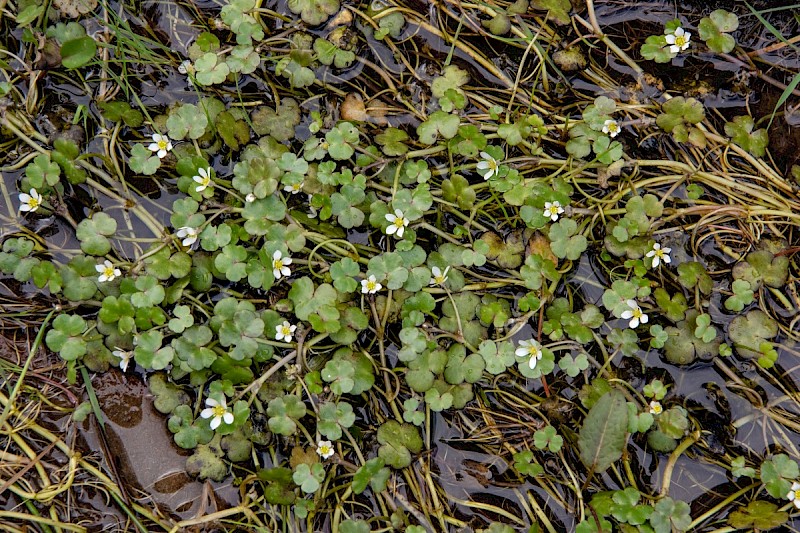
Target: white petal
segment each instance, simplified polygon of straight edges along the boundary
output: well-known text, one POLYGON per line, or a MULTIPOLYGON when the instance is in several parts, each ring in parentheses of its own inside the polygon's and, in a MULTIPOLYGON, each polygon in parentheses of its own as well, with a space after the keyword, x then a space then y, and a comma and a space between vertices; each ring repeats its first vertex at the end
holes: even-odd
POLYGON ((281 273, 283 276, 288 277, 291 275, 291 271, 289 267, 285 266, 284 265, 281 269, 281 273))
POLYGON ((396 235, 398 238, 402 237, 402 236, 404 232, 405 226, 402 226, 397 229, 396 235))
POLYGON ((156 143, 152 143, 148 145, 148 149, 151 151, 156 152, 158 152, 160 149, 159 145, 156 143))
POLYGON ((623 311, 620 316, 623 319, 628 319, 632 318, 633 314, 633 311, 631 310, 625 310, 627 311, 623 311))
POLYGON ((281 274, 280 270, 276 269, 273 269, 273 274, 276 280, 281 278, 281 274))
POLYGON ((638 318, 634 318, 630 321, 630 323, 629 325, 631 329, 634 329, 638 327, 639 325, 639 320, 638 318))
POLYGON ((642 314, 640 318, 640 322, 643 324, 645 324, 647 323, 649 319, 647 314, 642 314))
POLYGON ((102 274, 98 279, 99 282, 105 282, 109 281, 109 277, 104 274, 102 274))
POLYGON ((651 250, 644 255, 647 257, 651 257, 655 256, 655 250, 651 250))
POLYGON ((292 264, 292 258, 287 256, 287 257, 282 258, 282 261, 283 265, 288 265, 292 264))
POLYGON ((403 214, 401 210, 399 209, 395 209, 395 214, 396 218, 403 218, 403 214))
POLYGON ((164 149, 157 151, 157 155, 160 159, 165 157, 167 154, 167 150, 162 150, 164 149))
POLYGON ((680 52, 681 50, 682 49, 678 46, 673 44, 674 45, 670 46, 670 52, 676 54, 680 52))
POLYGON ((673 34, 667 34, 665 37, 667 44, 674 45, 675 43, 675 35, 673 34))
POLYGON ((678 36, 687 35, 688 37, 688 34, 686 34, 684 29, 682 27, 678 27, 674 32, 674 36, 678 36))
POLYGON ((633 309, 637 308, 639 307, 637 303, 634 299, 628 299, 627 301, 626 299, 626 304, 633 309))
POLYGON ((395 215, 388 213, 385 215, 385 219, 391 223, 395 223, 394 222, 396 219, 395 215))
POLYGON ((205 419, 211 418, 212 417, 214 412, 212 408, 206 408, 201 411, 200 416, 205 419))
POLYGON ((529 361, 529 367, 530 369, 534 369, 535 368, 538 361, 538 359, 534 357, 532 357, 529 361))
POLYGON ((100 273, 104 272, 105 268, 105 266, 101 264, 96 264, 95 267, 97 272, 100 273))
POLYGON ((392 224, 387 227, 386 232, 388 235, 392 235, 396 232, 397 232, 399 228, 393 224, 392 224))
POLYGON ((280 250, 277 250, 273 253, 272 258, 276 260, 281 258, 282 254, 280 250))
POLYGON ((155 144, 156 143, 160 142, 163 138, 162 135, 158 134, 159 133, 154 133, 151 137, 155 144))
POLYGON ((234 421, 234 416, 231 412, 227 412, 223 415, 223 419, 225 423, 231 425, 234 421))
POLYGON ((215 417, 211 420, 210 424, 210 428, 213 430, 217 429, 221 423, 221 417, 215 417))
POLYGON ((652 263, 652 267, 655 268, 659 266, 660 262, 660 258, 657 256, 653 256, 652 263))
POLYGON ((476 168, 480 170, 485 170, 489 168, 489 162, 487 161, 479 161, 481 162, 477 163, 476 168))
POLYGON ((215 407, 221 404, 214 398, 208 397, 205 401, 205 405, 209 407, 215 407))
POLYGON ((529 350, 528 349, 523 347, 520 347, 515 350, 515 355, 519 357, 523 357, 528 355, 529 354, 529 350))

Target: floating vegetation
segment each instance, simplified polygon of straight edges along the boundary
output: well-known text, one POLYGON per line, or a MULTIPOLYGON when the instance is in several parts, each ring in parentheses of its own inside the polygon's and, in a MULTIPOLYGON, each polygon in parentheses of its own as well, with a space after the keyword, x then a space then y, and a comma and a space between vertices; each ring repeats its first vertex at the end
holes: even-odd
POLYGON ((2 361, 3 519, 11 530, 181 530, 316 531, 641 532, 762 530, 796 527, 800 512, 797 264, 799 212, 797 21, 787 8, 765 9, 747 4, 684 9, 560 0, 434 4, 326 0, 120 5, 85 0, 48 3, 27 0, 5 6, 0 85, 4 232, 0 257, 8 335, 21 325, 36 333, 29 346, 10 345, 2 361), (162 445, 144 444, 142 464, 126 464, 123 431, 134 413, 154 419, 162 445), (204 490, 186 502, 157 500, 175 478, 204 490), (174 455, 181 465, 139 485, 130 474, 174 455))

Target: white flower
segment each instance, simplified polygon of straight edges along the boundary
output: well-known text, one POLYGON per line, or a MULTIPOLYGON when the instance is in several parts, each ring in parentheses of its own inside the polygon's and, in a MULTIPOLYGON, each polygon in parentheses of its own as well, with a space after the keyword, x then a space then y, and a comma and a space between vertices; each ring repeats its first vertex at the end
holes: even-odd
POLYGON ((302 181, 300 182, 286 185, 283 190, 286 192, 293 194, 293 195, 299 193, 302 189, 304 182, 302 181))
POLYGON ((115 346, 115 350, 112 351, 112 355, 120 359, 119 366, 124 373, 127 369, 128 365, 131 360, 133 356, 133 351, 125 351, 120 348, 115 346))
POLYGON ((245 200, 247 203, 251 203, 255 201, 256 200, 256 196, 252 193, 250 193, 246 195, 245 200))
POLYGON ((272 264, 273 268, 273 273, 276 280, 278 280, 282 277, 287 277, 291 275, 291 270, 287 265, 291 264, 292 260, 290 256, 283 257, 281 250, 276 250, 273 254, 273 260, 272 264))
POLYGON ((156 153, 159 158, 164 158, 168 152, 172 150, 173 146, 170 140, 167 136, 156 133, 152 135, 153 144, 152 142, 148 147, 149 150, 156 153))
POLYGON ((663 408, 660 402, 655 400, 654 400, 649 403, 649 410, 650 414, 657 415, 661 414, 663 412, 663 408))
POLYGON ((648 321, 648 315, 645 314, 635 300, 631 299, 626 301, 626 303, 630 309, 625 311, 621 314, 621 318, 626 319, 630 319, 629 327, 634 330, 640 323, 645 325, 648 321))
POLYGON ((205 419, 211 418, 210 427, 213 430, 217 429, 224 420, 224 423, 229 425, 234 422, 234 415, 228 408, 226 404, 226 399, 223 397, 220 403, 213 398, 207 398, 205 401, 206 408, 201 411, 200 416, 205 419))
POLYGON ((671 263, 671 259, 668 254, 671 252, 671 248, 662 248, 659 243, 654 243, 652 250, 646 253, 646 257, 652 258, 652 268, 657 268, 662 261, 666 264, 671 263))
POLYGON ((386 214, 385 217, 390 223, 386 230, 387 235, 391 235, 396 234, 396 238, 402 238, 405 227, 409 225, 409 220, 404 217, 402 211, 396 208, 394 214, 386 214))
POLYGON ((276 326, 276 341, 292 342, 294 333, 298 326, 289 323, 288 321, 285 321, 281 324, 276 326))
POLYGON ((327 459, 334 455, 335 452, 331 441, 322 441, 322 440, 318 442, 318 446, 315 452, 323 458, 323 459, 327 459))
POLYGON ((665 36, 667 44, 671 45, 670 48, 670 52, 676 54, 689 48, 690 44, 691 33, 685 31, 681 26, 675 29, 673 33, 669 33, 665 36))
POLYGON ((114 267, 112 263, 108 260, 105 260, 103 264, 99 264, 95 266, 96 270, 101 275, 97 278, 99 282, 107 282, 113 281, 116 277, 120 277, 121 273, 120 269, 114 267))
POLYGON ((800 483, 796 482, 793 482, 790 490, 785 497, 798 509, 800 509, 800 483))
POLYGON ((182 227, 177 230, 176 235, 178 238, 183 239, 182 245, 188 247, 192 245, 196 242, 199 233, 198 229, 191 227, 182 227))
POLYGON ((604 122, 602 132, 608 134, 612 138, 616 137, 621 131, 621 129, 617 121, 613 119, 609 119, 604 122))
POLYGON ((198 168, 198 175, 194 175, 192 179, 199 185, 195 189, 198 193, 203 191, 211 185, 212 185, 211 176, 211 168, 198 168))
POLYGON ((186 59, 177 68, 178 72, 185 75, 194 72, 194 66, 191 60, 186 59))
POLYGON ((478 163, 477 163, 476 167, 480 172, 483 176, 485 180, 489 180, 492 177, 497 174, 499 165, 498 161, 486 152, 480 152, 480 156, 484 159, 478 163))
POLYGON ((378 292, 382 287, 382 286, 376 279, 375 275, 371 275, 366 279, 361 280, 361 289, 362 293, 367 294, 374 294, 378 292))
POLYGON ((439 268, 435 266, 431 268, 432 278, 430 282, 431 285, 444 285, 448 278, 448 273, 451 266, 447 266, 443 272, 439 268))
POLYGON ((532 339, 530 340, 521 340, 518 347, 515 351, 516 356, 521 357, 528 357, 530 358, 528 363, 530 368, 534 369, 538 361, 542 359, 542 355, 541 344, 532 339))
POLYGON ((543 216, 550 218, 554 222, 558 220, 560 214, 564 214, 564 209, 558 201, 552 202, 546 202, 544 209, 543 216))
POLYGON ((42 196, 33 188, 29 190, 29 194, 25 193, 20 193, 18 196, 21 204, 19 208, 20 212, 33 212, 37 210, 42 203, 42 196))

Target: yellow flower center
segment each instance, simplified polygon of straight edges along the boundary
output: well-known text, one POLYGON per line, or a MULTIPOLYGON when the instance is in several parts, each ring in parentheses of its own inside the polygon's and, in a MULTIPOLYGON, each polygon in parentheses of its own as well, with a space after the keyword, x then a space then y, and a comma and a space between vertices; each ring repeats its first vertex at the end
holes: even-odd
POLYGON ((292 187, 293 191, 298 191, 301 189, 302 185, 302 183, 295 183, 297 184, 293 184, 292 187))
POLYGON ((321 445, 319 448, 321 455, 325 455, 329 453, 331 451, 331 447, 326 445, 321 445))
POLYGON ((445 276, 443 275, 439 275, 434 277, 434 281, 438 284, 443 284, 446 280, 445 276))
POLYGON ((40 204, 39 200, 37 198, 31 197, 27 202, 29 206, 33 209, 38 207, 40 204))
POLYGON ((105 267, 103 271, 103 274, 107 277, 114 277, 114 270, 113 266, 109 266, 111 267, 105 267))
POLYGON ((279 270, 283 268, 283 261, 279 259, 275 259, 273 263, 273 265, 274 269, 278 269, 279 270))
POLYGON ((533 357, 537 357, 540 355, 540 351, 539 347, 535 346, 530 346, 529 349, 529 354, 533 357))
POLYGON ((212 408, 214 418, 215 417, 222 417, 226 414, 227 410, 226 408, 221 405, 217 405, 212 408))
POLYGON ((656 249, 655 251, 654 249, 654 254, 656 257, 663 258, 665 255, 664 251, 661 249, 656 249))
POLYGON ((663 410, 662 406, 660 404, 656 404, 652 406, 652 410, 653 414, 661 414, 661 413, 663 410))
POLYGON ((376 289, 376 281, 368 280, 366 286, 369 291, 377 290, 376 289))
POLYGON ((403 217, 397 217, 394 222, 394 225, 399 228, 403 227, 405 222, 403 217))
POLYGON ((558 206, 552 206, 550 207, 549 208, 549 213, 552 215, 557 215, 558 213, 558 206))
POLYGON ((609 131, 609 133, 613 133, 617 132, 618 128, 619 128, 617 123, 616 122, 612 122, 607 125, 607 127, 609 131))
POLYGON ((166 150, 168 145, 167 141, 163 140, 159 140, 157 143, 158 147, 162 150, 166 150))
POLYGON ((641 309, 640 308, 636 308, 632 310, 632 317, 635 318, 639 319, 640 318, 643 316, 643 313, 641 309))
POLYGON ((675 45, 679 47, 683 47, 686 43, 687 45, 687 40, 685 36, 681 35, 682 36, 676 36, 675 39, 675 45))
POLYGON ((291 328, 288 326, 282 326, 282 334, 284 337, 292 335, 291 334, 291 328))

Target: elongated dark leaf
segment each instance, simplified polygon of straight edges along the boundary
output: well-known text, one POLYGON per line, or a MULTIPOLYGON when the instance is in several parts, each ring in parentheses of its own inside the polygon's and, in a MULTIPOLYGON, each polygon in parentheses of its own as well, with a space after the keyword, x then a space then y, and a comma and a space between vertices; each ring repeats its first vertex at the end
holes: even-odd
POLYGON ((578 442, 581 459, 586 466, 594 472, 603 472, 621 457, 625 443, 628 419, 625 396, 620 392, 612 390, 601 397, 589 412, 580 431, 578 442))

